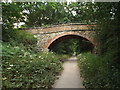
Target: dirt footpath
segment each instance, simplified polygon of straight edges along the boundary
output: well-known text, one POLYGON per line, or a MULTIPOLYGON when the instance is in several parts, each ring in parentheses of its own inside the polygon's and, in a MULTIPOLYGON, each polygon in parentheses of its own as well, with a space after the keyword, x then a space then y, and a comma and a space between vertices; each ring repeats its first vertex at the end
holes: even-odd
POLYGON ((69 61, 64 62, 63 67, 64 68, 61 75, 58 80, 56 80, 54 85, 52 86, 55 88, 84 88, 82 84, 82 79, 80 77, 80 73, 79 68, 77 64, 77 58, 76 57, 72 57, 67 60, 69 61))

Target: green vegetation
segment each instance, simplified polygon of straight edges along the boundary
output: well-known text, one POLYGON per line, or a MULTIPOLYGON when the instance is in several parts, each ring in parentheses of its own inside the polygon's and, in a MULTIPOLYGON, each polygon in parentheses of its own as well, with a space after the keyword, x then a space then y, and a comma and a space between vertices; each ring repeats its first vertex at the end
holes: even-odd
POLYGON ((82 76, 84 79, 84 84, 86 88, 111 88, 115 89, 120 88, 120 52, 120 47, 119 49, 120 43, 120 24, 120 16, 119 11, 120 13, 120 7, 119 5, 120 3, 96 3, 96 7, 98 7, 98 9, 96 12, 97 27, 96 36, 96 41, 98 41, 97 52, 98 54, 96 55, 89 53, 80 54, 78 57, 79 57, 79 64, 81 71, 82 76))
POLYGON ((55 76, 58 75, 62 68, 61 66, 62 64, 59 59, 62 59, 62 56, 60 57, 51 52, 35 52, 34 47, 32 47, 36 45, 36 40, 35 38, 31 38, 31 35, 27 34, 26 36, 25 33, 26 32, 19 32, 19 34, 17 37, 18 39, 11 38, 12 41, 6 42, 2 42, 2 50, 3 48, 2 54, 3 52, 2 59, 2 70, 3 68, 2 77, 3 89, 10 88, 37 88, 46 89, 51 88, 51 86, 54 82, 56 78, 55 76), (22 37, 23 39, 24 37, 25 41, 23 40, 21 41, 22 37))
POLYGON ((82 39, 79 37, 79 39, 72 38, 68 39, 65 39, 59 42, 55 45, 52 45, 54 46, 50 48, 50 50, 58 54, 63 54, 70 55, 70 56, 74 54, 75 55, 77 55, 83 52, 92 51, 93 49, 93 47, 92 42, 91 44, 88 40, 82 39))
MULTIPOLYGON (((26 33, 17 29, 15 29, 14 25, 15 23, 24 22, 27 24, 25 25, 30 27, 32 24, 33 26, 32 27, 36 26, 37 25, 32 23, 34 22, 33 18, 31 22, 31 18, 31 16, 38 15, 36 13, 33 15, 32 13, 34 12, 30 12, 30 16, 31 15, 30 17, 29 14, 21 12, 25 9, 32 10, 31 5, 33 4, 31 3, 2 3, 3 15, 3 30, 2 35, 3 33, 2 44, 2 70, 3 68, 2 75, 2 85, 3 89, 10 88, 33 88, 50 89, 56 78, 56 75, 58 75, 62 68, 62 64, 60 60, 62 60, 68 58, 68 56, 64 55, 57 55, 51 52, 38 52, 35 47, 36 47, 37 39, 32 35, 28 33, 26 33), (24 21, 24 16, 29 19, 28 21, 24 21), (22 7, 23 5, 24 7, 24 8, 22 7)), ((42 26, 40 24, 40 23, 38 22, 39 24, 36 24, 42 26)))
POLYGON ((95 14, 96 7, 96 3, 91 3, 77 2, 69 3, 69 4, 66 2, 62 3, 64 2, 14 2, 12 3, 2 3, 2 7, 3 13, 2 11, 3 17, 3 28, 8 29, 8 27, 11 28, 16 25, 13 24, 16 23, 17 23, 17 28, 36 27, 47 26, 55 24, 73 23, 88 23, 90 24, 96 22, 96 17, 95 19, 96 12, 95 14), (19 26, 20 21, 26 23, 20 27, 19 26))
POLYGON ((113 65, 114 62, 111 61, 111 58, 113 58, 113 53, 108 53, 108 55, 104 56, 94 55, 90 53, 82 53, 84 54, 79 54, 78 58, 79 60, 78 62, 79 64, 81 75, 84 79, 83 83, 85 87, 90 89, 91 87, 91 89, 94 88, 113 88, 115 89, 120 88, 120 69, 113 65))
POLYGON ((2 53, 3 73, 2 77, 3 83, 3 89, 10 88, 39 88, 46 89, 50 88, 54 81, 56 76, 61 70, 61 62, 58 60, 65 59, 69 56, 63 54, 67 54, 71 55, 74 53, 78 54, 84 51, 86 52, 91 50, 92 46, 89 42, 80 40, 73 39, 69 40, 67 39, 62 41, 55 47, 50 49, 62 55, 58 55, 50 52, 49 53, 45 52, 37 52, 36 48, 35 48, 37 40, 34 36, 17 29, 20 28, 39 27, 41 26, 46 27, 53 24, 76 23, 81 23, 96 24, 96 35, 95 39, 98 44, 96 48, 97 55, 89 53, 79 54, 79 65, 81 69, 81 73, 84 79, 84 84, 86 88, 120 88, 120 47, 119 49, 120 43, 120 2, 112 2, 108 3, 102 2, 100 3, 96 2, 92 3, 92 2, 88 3, 84 2, 77 2, 66 4, 68 3, 50 2, 15 2, 11 3, 2 3, 2 18, 3 22, 2 29, 2 41, 3 49, 2 53), (21 22, 26 23, 21 26, 17 25, 21 22), (87 47, 90 46, 90 48, 87 47))
POLYGON ((37 88, 46 89, 51 88, 51 86, 54 82, 56 78, 55 76, 58 75, 62 68, 61 67, 61 63, 57 57, 52 53, 40 53, 34 54, 36 53, 31 53, 19 46, 14 46, 14 47, 10 45, 4 44, 3 47, 3 61, 2 59, 3 66, 2 64, 3 70, 2 76, 3 84, 3 89, 10 88, 37 88))

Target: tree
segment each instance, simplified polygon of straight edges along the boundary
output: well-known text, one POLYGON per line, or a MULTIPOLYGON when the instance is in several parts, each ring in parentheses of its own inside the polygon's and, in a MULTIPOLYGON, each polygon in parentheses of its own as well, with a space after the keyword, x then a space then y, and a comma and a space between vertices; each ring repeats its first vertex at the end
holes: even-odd
POLYGON ((96 13, 97 22, 98 28, 97 26, 98 30, 97 32, 96 30, 96 38, 99 43, 99 54, 102 55, 109 56, 109 55, 111 56, 111 60, 109 61, 113 61, 112 64, 116 63, 115 64, 116 67, 118 63, 118 67, 119 67, 120 59, 119 61, 120 55, 119 57, 120 51, 119 47, 120 45, 120 38, 119 40, 120 36, 120 13, 119 15, 120 9, 120 2, 111 2, 109 3, 96 3, 97 7, 98 7, 96 13))
POLYGON ((14 27, 14 23, 18 23, 22 21, 24 20, 22 19, 24 19, 22 14, 21 13, 23 9, 22 9, 20 5, 22 4, 20 3, 2 3, 2 11, 3 9, 2 14, 3 23, 2 27, 2 31, 3 39, 2 37, 3 41, 8 41, 12 36, 13 38, 14 32, 12 31, 14 27))
POLYGON ((66 20, 66 15, 67 15, 63 5, 63 3, 55 2, 31 2, 27 3, 24 3, 24 10, 25 10, 28 12, 26 13, 27 21, 25 22, 28 27, 32 27, 36 26, 34 27, 39 27, 43 25, 57 24, 66 22, 67 18, 66 20))

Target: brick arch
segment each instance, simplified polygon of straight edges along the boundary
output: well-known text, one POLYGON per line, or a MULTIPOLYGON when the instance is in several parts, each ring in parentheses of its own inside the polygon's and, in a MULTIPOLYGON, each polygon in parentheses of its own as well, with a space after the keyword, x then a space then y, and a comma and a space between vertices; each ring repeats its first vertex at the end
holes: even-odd
POLYGON ((95 46, 96 46, 96 43, 93 41, 95 40, 93 40, 86 35, 81 34, 83 35, 81 35, 77 32, 65 32, 65 33, 58 35, 55 37, 48 39, 47 43, 45 44, 45 48, 49 49, 47 48, 56 40, 61 37, 68 35, 74 35, 82 37, 88 40, 95 46))

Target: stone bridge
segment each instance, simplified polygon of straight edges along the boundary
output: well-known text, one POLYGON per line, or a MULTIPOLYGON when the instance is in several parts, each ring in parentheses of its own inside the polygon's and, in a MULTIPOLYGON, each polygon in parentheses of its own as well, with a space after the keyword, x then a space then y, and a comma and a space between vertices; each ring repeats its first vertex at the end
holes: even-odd
POLYGON ((54 26, 45 27, 41 27, 33 28, 25 29, 25 31, 32 33, 38 40, 37 46, 38 44, 39 49, 43 50, 47 50, 51 47, 55 45, 57 43, 64 39, 69 38, 82 38, 88 40, 95 46, 97 45, 94 41, 94 34, 95 36, 94 32, 95 34, 94 26, 96 26, 92 24, 92 25, 85 24, 75 23, 71 23, 69 24, 53 25, 54 26))

